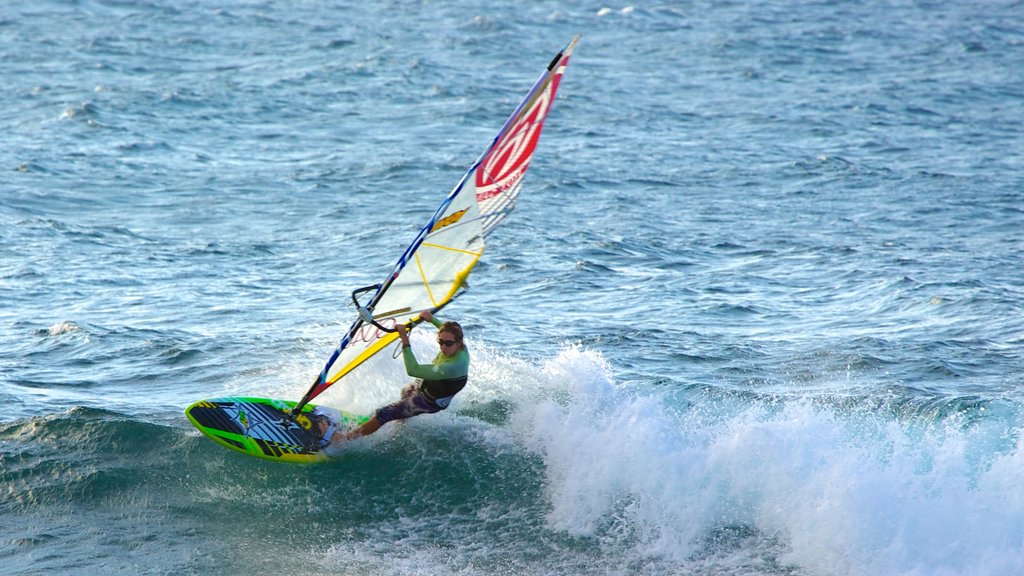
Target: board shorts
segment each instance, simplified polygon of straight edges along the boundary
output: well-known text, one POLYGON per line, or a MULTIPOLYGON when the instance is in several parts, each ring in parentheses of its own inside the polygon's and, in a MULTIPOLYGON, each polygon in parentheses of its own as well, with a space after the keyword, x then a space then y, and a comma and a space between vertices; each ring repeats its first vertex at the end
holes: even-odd
POLYGON ((424 396, 419 388, 421 382, 417 381, 403 388, 400 400, 380 408, 376 411, 375 416, 380 424, 396 420, 403 420, 421 414, 438 412, 444 409, 424 396))

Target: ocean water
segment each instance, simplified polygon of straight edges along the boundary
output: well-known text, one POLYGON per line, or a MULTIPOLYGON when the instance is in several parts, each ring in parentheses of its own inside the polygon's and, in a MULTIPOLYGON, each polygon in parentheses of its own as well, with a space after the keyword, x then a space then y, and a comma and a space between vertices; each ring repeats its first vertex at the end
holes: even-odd
MULTIPOLYGON (((1024 454, 1024 5, 1019 1, 765 2, 454 2, 13 0, 0 17, 0 402, 0 560, 5 574, 39 574, 732 575, 736 576, 1015 575, 1024 573, 1024 454), (303 467, 260 462, 217 447, 188 424, 182 410, 195 400, 231 394, 299 398, 351 322, 350 290, 380 281, 439 201, 474 160, 552 56, 576 33, 582 34, 533 162, 518 211, 497 230, 466 294, 444 312, 465 325, 473 358, 471 382, 449 411, 386 428, 329 464, 303 467)), ((396 397, 403 380, 355 391, 337 385, 320 401, 365 412, 396 397)), ((417 330, 415 345, 425 358, 429 335, 417 330)))

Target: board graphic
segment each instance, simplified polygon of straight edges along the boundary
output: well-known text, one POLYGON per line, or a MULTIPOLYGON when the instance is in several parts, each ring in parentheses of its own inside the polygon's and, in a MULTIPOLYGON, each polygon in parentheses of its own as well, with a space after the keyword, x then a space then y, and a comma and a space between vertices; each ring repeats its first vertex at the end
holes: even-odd
MULTIPOLYGON (((195 402, 186 409, 186 414, 191 423, 205 435, 223 446, 252 456, 279 461, 309 463, 324 460, 328 458, 319 448, 321 435, 317 420, 321 417, 314 413, 315 406, 307 405, 292 419, 291 412, 297 402, 275 399, 244 397, 226 397, 195 402)), ((358 426, 369 418, 341 411, 341 428, 358 426)))

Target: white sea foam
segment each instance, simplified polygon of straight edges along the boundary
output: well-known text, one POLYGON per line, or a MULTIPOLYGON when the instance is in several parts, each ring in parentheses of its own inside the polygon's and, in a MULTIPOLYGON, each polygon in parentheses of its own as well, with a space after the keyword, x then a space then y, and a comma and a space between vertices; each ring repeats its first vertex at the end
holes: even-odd
POLYGON ((1017 490, 1024 480, 1024 450, 1016 430, 996 421, 969 425, 959 417, 927 422, 902 422, 887 414, 854 412, 798 399, 775 405, 736 400, 694 397, 689 407, 673 406, 659 389, 633 390, 616 385, 601 354, 571 346, 525 377, 519 365, 519 380, 548 388, 539 401, 521 401, 511 425, 527 447, 544 457, 549 528, 559 533, 611 542, 631 541, 636 558, 652 557, 685 564, 698 557, 707 562, 704 548, 717 529, 741 526, 755 530, 765 551, 781 543, 777 561, 812 574, 1024 574, 1024 499, 1017 490))
POLYGON ((50 336, 57 336, 80 331, 82 328, 73 322, 63 321, 50 326, 47 332, 50 336))

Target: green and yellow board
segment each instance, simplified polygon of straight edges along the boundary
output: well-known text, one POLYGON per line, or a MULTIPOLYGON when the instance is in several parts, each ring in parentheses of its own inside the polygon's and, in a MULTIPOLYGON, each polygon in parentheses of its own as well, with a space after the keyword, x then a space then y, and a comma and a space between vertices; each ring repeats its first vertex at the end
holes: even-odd
MULTIPOLYGON (((306 404, 295 418, 290 414, 297 402, 275 399, 244 397, 226 397, 195 402, 185 410, 190 422, 205 435, 216 442, 230 449, 261 458, 286 462, 309 463, 324 460, 329 457, 319 449, 320 433, 313 411, 315 406, 306 404)), ((369 418, 341 411, 341 428, 357 426, 369 418)))

